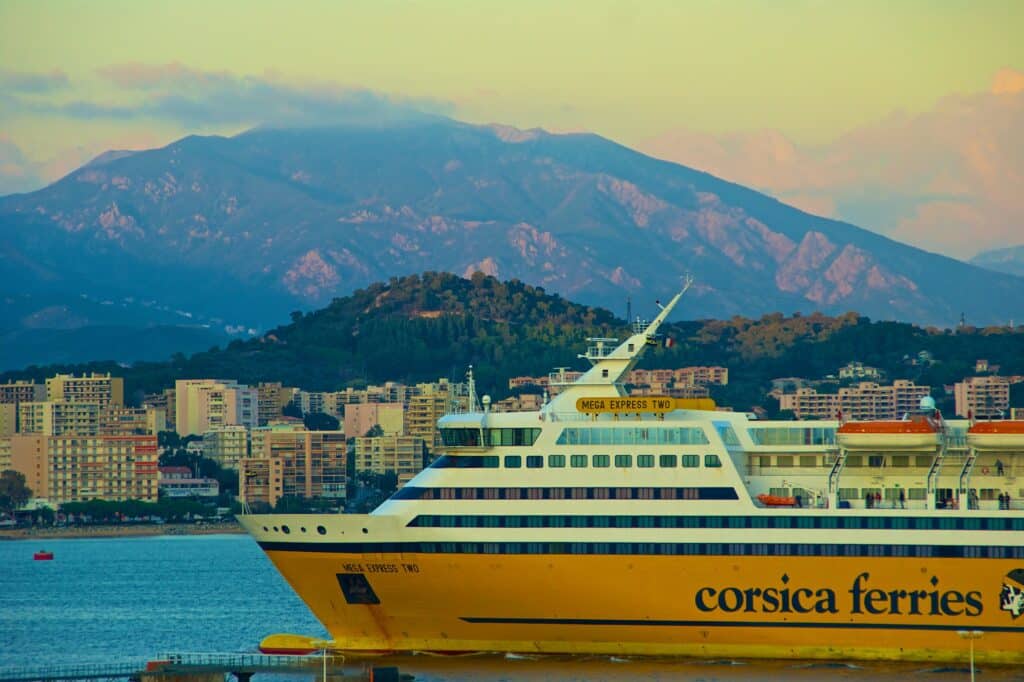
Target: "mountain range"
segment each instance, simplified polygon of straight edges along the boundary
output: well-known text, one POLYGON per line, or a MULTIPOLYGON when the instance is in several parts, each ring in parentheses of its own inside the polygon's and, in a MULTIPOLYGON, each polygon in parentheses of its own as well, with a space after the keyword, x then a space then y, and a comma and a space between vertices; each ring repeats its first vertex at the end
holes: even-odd
MULTIPOLYGON (((216 330, 270 327, 292 311, 317 307, 374 281, 426 270, 487 274, 531 283, 580 301, 625 311, 628 297, 660 298, 675 292, 686 271, 696 276, 695 294, 681 314, 693 319, 779 311, 836 313, 854 310, 871 317, 952 327, 964 312, 972 325, 995 324, 1024 317, 1024 280, 916 249, 849 224, 810 215, 754 191, 678 164, 657 160, 592 134, 557 134, 495 126, 474 126, 439 117, 416 121, 289 130, 258 129, 232 137, 188 137, 158 150, 108 153, 40 191, 0 198, 0 294, 10 299, 37 298, 62 315, 53 300, 63 297, 71 319, 79 299, 150 302, 149 310, 175 310, 216 330)), ((34 312, 6 319, 0 333, 14 339, 34 312)))
POLYGON ((971 259, 971 263, 992 270, 1024 277, 1024 244, 1014 247, 990 250, 980 253, 971 259))

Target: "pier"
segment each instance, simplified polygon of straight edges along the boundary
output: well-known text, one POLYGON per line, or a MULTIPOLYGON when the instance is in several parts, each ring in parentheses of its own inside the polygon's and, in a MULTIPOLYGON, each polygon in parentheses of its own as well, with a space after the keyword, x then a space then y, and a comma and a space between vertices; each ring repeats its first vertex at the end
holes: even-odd
POLYGON ((251 653, 175 653, 158 655, 155 659, 146 662, 55 666, 17 670, 0 668, 0 682, 57 682, 129 680, 133 682, 169 682, 173 680, 201 680, 205 681, 233 679, 239 682, 249 682, 257 673, 307 673, 316 678, 330 682, 396 682, 413 679, 408 675, 401 676, 395 667, 365 667, 346 670, 344 657, 340 655, 270 655, 251 653))

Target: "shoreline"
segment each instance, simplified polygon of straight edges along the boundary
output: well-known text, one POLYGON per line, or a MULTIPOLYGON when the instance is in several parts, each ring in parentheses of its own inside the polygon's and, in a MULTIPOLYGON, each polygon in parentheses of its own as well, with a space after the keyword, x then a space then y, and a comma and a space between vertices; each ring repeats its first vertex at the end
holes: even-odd
POLYGON ((118 537, 122 538, 170 535, 180 536, 187 535, 244 534, 244 529, 235 521, 213 523, 193 524, 182 523, 172 524, 149 524, 127 525, 120 524, 54 527, 37 527, 0 530, 0 540, 55 539, 78 539, 118 537))

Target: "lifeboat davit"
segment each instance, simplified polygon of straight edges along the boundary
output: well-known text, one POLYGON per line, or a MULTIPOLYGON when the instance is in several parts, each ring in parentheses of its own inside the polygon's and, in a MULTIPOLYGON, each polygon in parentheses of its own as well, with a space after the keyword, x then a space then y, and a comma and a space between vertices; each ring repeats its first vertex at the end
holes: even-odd
POLYGON ((905 450, 929 451, 937 449, 941 444, 942 430, 938 422, 928 416, 915 415, 908 419, 902 420, 892 420, 849 422, 842 424, 837 431, 837 443, 848 450, 896 451, 905 450))
POLYGON ((967 435, 967 442, 969 446, 979 450, 1013 450, 1024 451, 1024 420, 1003 420, 995 421, 977 422, 969 428, 967 435))
POLYGON ((49 551, 41 550, 34 553, 33 559, 37 561, 43 561, 54 560, 54 553, 49 551))

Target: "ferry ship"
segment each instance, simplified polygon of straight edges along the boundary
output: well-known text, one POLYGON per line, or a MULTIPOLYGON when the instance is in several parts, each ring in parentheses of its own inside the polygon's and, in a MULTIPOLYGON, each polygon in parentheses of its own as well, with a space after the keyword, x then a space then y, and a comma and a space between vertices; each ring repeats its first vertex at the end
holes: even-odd
MULTIPOLYGON (((673 398, 630 397, 622 383, 684 292, 685 286, 650 323, 636 322, 628 339, 592 339, 584 356, 592 367, 534 412, 494 413, 488 406, 446 415, 439 422, 445 453, 370 514, 244 515, 239 520, 334 639, 317 645, 350 652, 507 652, 833 659, 966 660, 969 644, 980 662, 1024 665, 1024 489, 1024 422, 945 422, 926 398, 920 412, 894 422, 768 421, 673 398)), ((311 642, 284 638, 298 648, 316 648, 311 642)))

